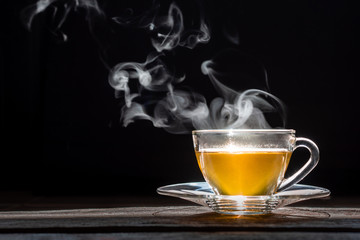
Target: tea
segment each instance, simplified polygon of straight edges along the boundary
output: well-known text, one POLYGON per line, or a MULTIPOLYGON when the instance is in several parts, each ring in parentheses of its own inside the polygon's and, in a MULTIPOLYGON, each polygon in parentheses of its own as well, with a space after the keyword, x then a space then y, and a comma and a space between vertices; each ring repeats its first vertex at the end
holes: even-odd
POLYGON ((241 151, 237 152, 215 151, 204 151, 200 152, 196 151, 196 155, 199 166, 206 180, 214 187, 218 194, 225 195, 268 195, 274 193, 283 178, 291 156, 291 152, 289 151, 274 149, 275 150, 269 149, 262 151, 241 151))

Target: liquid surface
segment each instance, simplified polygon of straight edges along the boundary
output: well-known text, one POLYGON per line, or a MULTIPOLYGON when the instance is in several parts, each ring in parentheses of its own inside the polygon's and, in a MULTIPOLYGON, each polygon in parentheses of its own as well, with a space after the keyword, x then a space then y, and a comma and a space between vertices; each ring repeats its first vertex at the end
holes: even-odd
POLYGON ((268 195, 274 193, 283 178, 291 156, 291 152, 287 151, 273 151, 227 152, 201 152, 195 151, 199 166, 206 180, 214 189, 218 194, 225 195, 245 195, 249 196, 256 195, 268 195))

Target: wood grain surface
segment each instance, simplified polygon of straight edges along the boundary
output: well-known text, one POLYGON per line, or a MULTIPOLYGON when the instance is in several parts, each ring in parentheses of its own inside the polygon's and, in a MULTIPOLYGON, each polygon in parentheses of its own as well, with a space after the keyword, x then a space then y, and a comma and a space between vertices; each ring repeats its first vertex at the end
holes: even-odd
POLYGON ((308 238, 313 239, 360 239, 360 210, 358 198, 345 198, 334 200, 324 200, 310 201, 281 208, 268 215, 256 216, 235 216, 218 214, 206 207, 200 206, 184 201, 171 198, 113 197, 77 197, 40 197, 36 198, 23 198, 23 202, 16 197, 18 202, 3 198, 0 204, 0 240, 5 239, 68 239, 72 240, 97 239, 224 239, 300 239, 308 238))
POLYGON ((356 208, 320 208, 298 207, 287 207, 279 209, 272 214, 261 216, 235 216, 216 214, 206 207, 198 206, 171 206, 167 207, 127 207, 121 208, 87 209, 62 210, 42 211, 17 211, 1 212, 0 217, 0 232, 53 232, 60 231, 61 229, 72 232, 111 232, 158 231, 162 232, 167 231, 236 231, 259 230, 263 231, 267 230, 290 231, 310 231, 319 232, 323 231, 338 232, 344 232, 349 231, 360 232, 360 209, 356 208))

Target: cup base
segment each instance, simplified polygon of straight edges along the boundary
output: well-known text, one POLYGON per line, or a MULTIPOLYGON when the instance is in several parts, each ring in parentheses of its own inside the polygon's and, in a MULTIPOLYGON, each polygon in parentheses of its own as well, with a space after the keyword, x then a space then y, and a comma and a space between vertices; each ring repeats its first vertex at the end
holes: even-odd
POLYGON ((209 198, 206 202, 208 206, 216 212, 223 214, 232 215, 260 215, 269 214, 278 207, 280 202, 275 200, 272 196, 233 196, 219 195, 215 195, 209 198))

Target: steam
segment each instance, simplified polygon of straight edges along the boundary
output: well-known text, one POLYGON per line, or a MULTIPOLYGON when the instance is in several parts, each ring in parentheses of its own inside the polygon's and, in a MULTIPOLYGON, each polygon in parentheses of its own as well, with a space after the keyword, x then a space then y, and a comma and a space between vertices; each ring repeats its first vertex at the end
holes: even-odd
MULTIPOLYGON (((85 9, 86 13, 86 19, 91 22, 92 18, 92 13, 95 13, 97 15, 104 15, 98 4, 96 0, 40 0, 35 3, 27 7, 22 11, 21 15, 22 21, 25 25, 26 28, 30 31, 32 27, 33 19, 39 14, 47 10, 51 11, 52 18, 52 22, 54 25, 52 32, 57 35, 62 35, 63 41, 67 41, 67 35, 60 31, 61 28, 66 20, 68 16, 71 11, 76 11, 80 9, 85 9)), ((90 29, 91 27, 90 23, 89 25, 90 29)))
POLYGON ((254 128, 258 129, 271 128, 265 118, 264 113, 278 111, 277 106, 280 106, 282 114, 285 111, 281 100, 275 96, 265 91, 257 89, 249 89, 242 92, 238 92, 221 83, 215 76, 217 73, 213 67, 217 65, 213 60, 204 61, 201 67, 202 72, 209 77, 214 87, 221 96, 214 99, 208 105, 204 96, 198 93, 180 90, 176 90, 176 85, 184 80, 184 78, 175 78, 163 67, 165 66, 162 62, 158 61, 154 67, 148 69, 149 61, 143 64, 131 63, 122 63, 117 65, 113 70, 109 77, 110 84, 119 94, 123 93, 125 104, 122 109, 122 121, 125 126, 139 119, 148 120, 152 122, 155 127, 161 127, 172 133, 187 133, 191 128, 200 129, 239 129, 254 128), (135 81, 140 85, 142 90, 159 91, 165 92, 165 97, 160 100, 155 102, 154 110, 150 112, 148 107, 149 101, 145 104, 141 104, 142 98, 142 91, 135 92, 131 92, 129 85, 130 80, 135 81), (275 101, 275 104, 270 104, 268 100, 275 101))
MULTIPOLYGON (((154 50, 148 54, 147 58, 142 62, 122 62, 115 65, 110 71, 108 81, 115 91, 115 97, 123 99, 123 106, 121 110, 121 122, 126 126, 138 119, 151 121, 154 126, 162 128, 172 133, 187 133, 193 129, 235 129, 254 128, 258 129, 271 128, 264 114, 270 112, 278 112, 285 124, 284 104, 277 97, 263 90, 257 89, 250 89, 243 91, 235 91, 218 80, 222 75, 221 71, 217 70, 218 61, 212 59, 204 61, 201 66, 202 73, 208 77, 219 96, 211 100, 209 104, 204 96, 199 93, 183 90, 180 85, 185 79, 185 75, 178 76, 170 71, 166 63, 163 59, 177 48, 185 48, 192 49, 199 44, 204 44, 210 41, 210 29, 200 12, 198 21, 193 20, 190 22, 197 22, 190 28, 185 26, 184 17, 179 7, 174 3, 170 4, 166 15, 159 14, 160 5, 154 3, 153 7, 141 15, 135 16, 133 9, 126 9, 126 15, 112 17, 111 20, 117 24, 145 30, 149 33, 149 39, 154 50)), ((22 16, 26 26, 29 30, 36 15, 51 8, 53 19, 57 19, 55 26, 55 31, 59 31, 71 10, 85 9, 89 28, 92 29, 92 15, 105 16, 96 0, 40 0, 23 10, 22 16)), ((227 36, 232 43, 238 44, 239 38, 236 31, 229 29, 227 36)), ((267 77, 265 71, 265 80, 267 85, 267 77)), ((63 33, 64 41, 67 37, 63 33)))
POLYGON ((171 4, 168 13, 167 17, 163 20, 155 19, 155 22, 150 26, 154 26, 151 31, 155 31, 158 33, 151 40, 154 47, 158 52, 162 52, 164 50, 171 50, 179 45, 185 47, 192 49, 199 43, 207 43, 210 39, 209 29, 208 29, 202 18, 200 24, 200 29, 187 32, 184 31, 183 15, 181 11, 175 4, 171 4), (188 36, 184 39, 185 34, 188 36), (155 23, 159 21, 159 24, 155 23))
POLYGON ((285 107, 281 100, 275 96, 265 91, 257 89, 249 89, 242 92, 237 92, 223 84, 215 77, 217 73, 213 68, 216 64, 211 60, 203 62, 201 69, 203 74, 208 75, 214 87, 222 97, 216 98, 211 102, 210 107, 211 116, 210 120, 212 128, 230 129, 251 128, 255 128, 259 129, 266 128, 271 128, 271 127, 266 120, 263 113, 270 112, 275 112, 279 111, 283 118, 283 123, 285 123, 285 107), (269 103, 266 98, 275 102, 274 105, 269 103), (278 105, 280 109, 277 108, 278 105))
POLYGON ((141 16, 131 16, 134 12, 130 9, 128 9, 128 16, 122 16, 114 17, 113 20, 119 24, 128 26, 129 25, 148 30, 151 36, 151 43, 157 52, 162 52, 165 50, 170 51, 179 46, 193 49, 198 43, 207 43, 210 39, 210 31, 202 16, 200 16, 199 28, 197 29, 185 30, 184 25, 183 15, 179 7, 173 2, 169 7, 167 15, 163 16, 158 13, 160 6, 156 5, 141 16))
MULTIPOLYGON (((123 96, 124 103, 121 120, 125 126, 139 119, 151 121, 155 127, 160 127, 172 133, 188 133, 190 129, 229 129, 252 128, 271 128, 264 116, 264 112, 276 112, 278 105, 284 113, 283 105, 277 97, 263 90, 251 89, 241 92, 236 91, 222 84, 216 77, 219 73, 215 70, 216 62, 212 60, 204 61, 201 67, 202 73, 208 76, 212 84, 220 96, 214 99, 208 105, 204 96, 198 93, 176 89, 177 85, 185 80, 185 76, 175 77, 168 70, 165 63, 159 60, 160 54, 156 55, 152 54, 144 63, 128 62, 117 64, 112 70, 109 76, 109 83, 115 89, 117 98, 123 96), (142 96, 146 91, 157 92, 162 92, 164 96, 161 100, 145 101, 142 96), (137 87, 130 89, 130 81, 135 82, 137 87), (266 99, 271 99, 276 105, 270 104, 266 99)), ((158 53, 171 51, 178 47, 194 48, 199 43, 207 43, 210 39, 210 31, 203 18, 200 19, 199 29, 185 31, 182 12, 176 4, 170 4, 167 16, 157 16, 157 10, 152 9, 146 15, 139 17, 116 18, 116 22, 124 25, 128 24, 147 29, 151 32, 151 42, 154 48, 158 53)))

